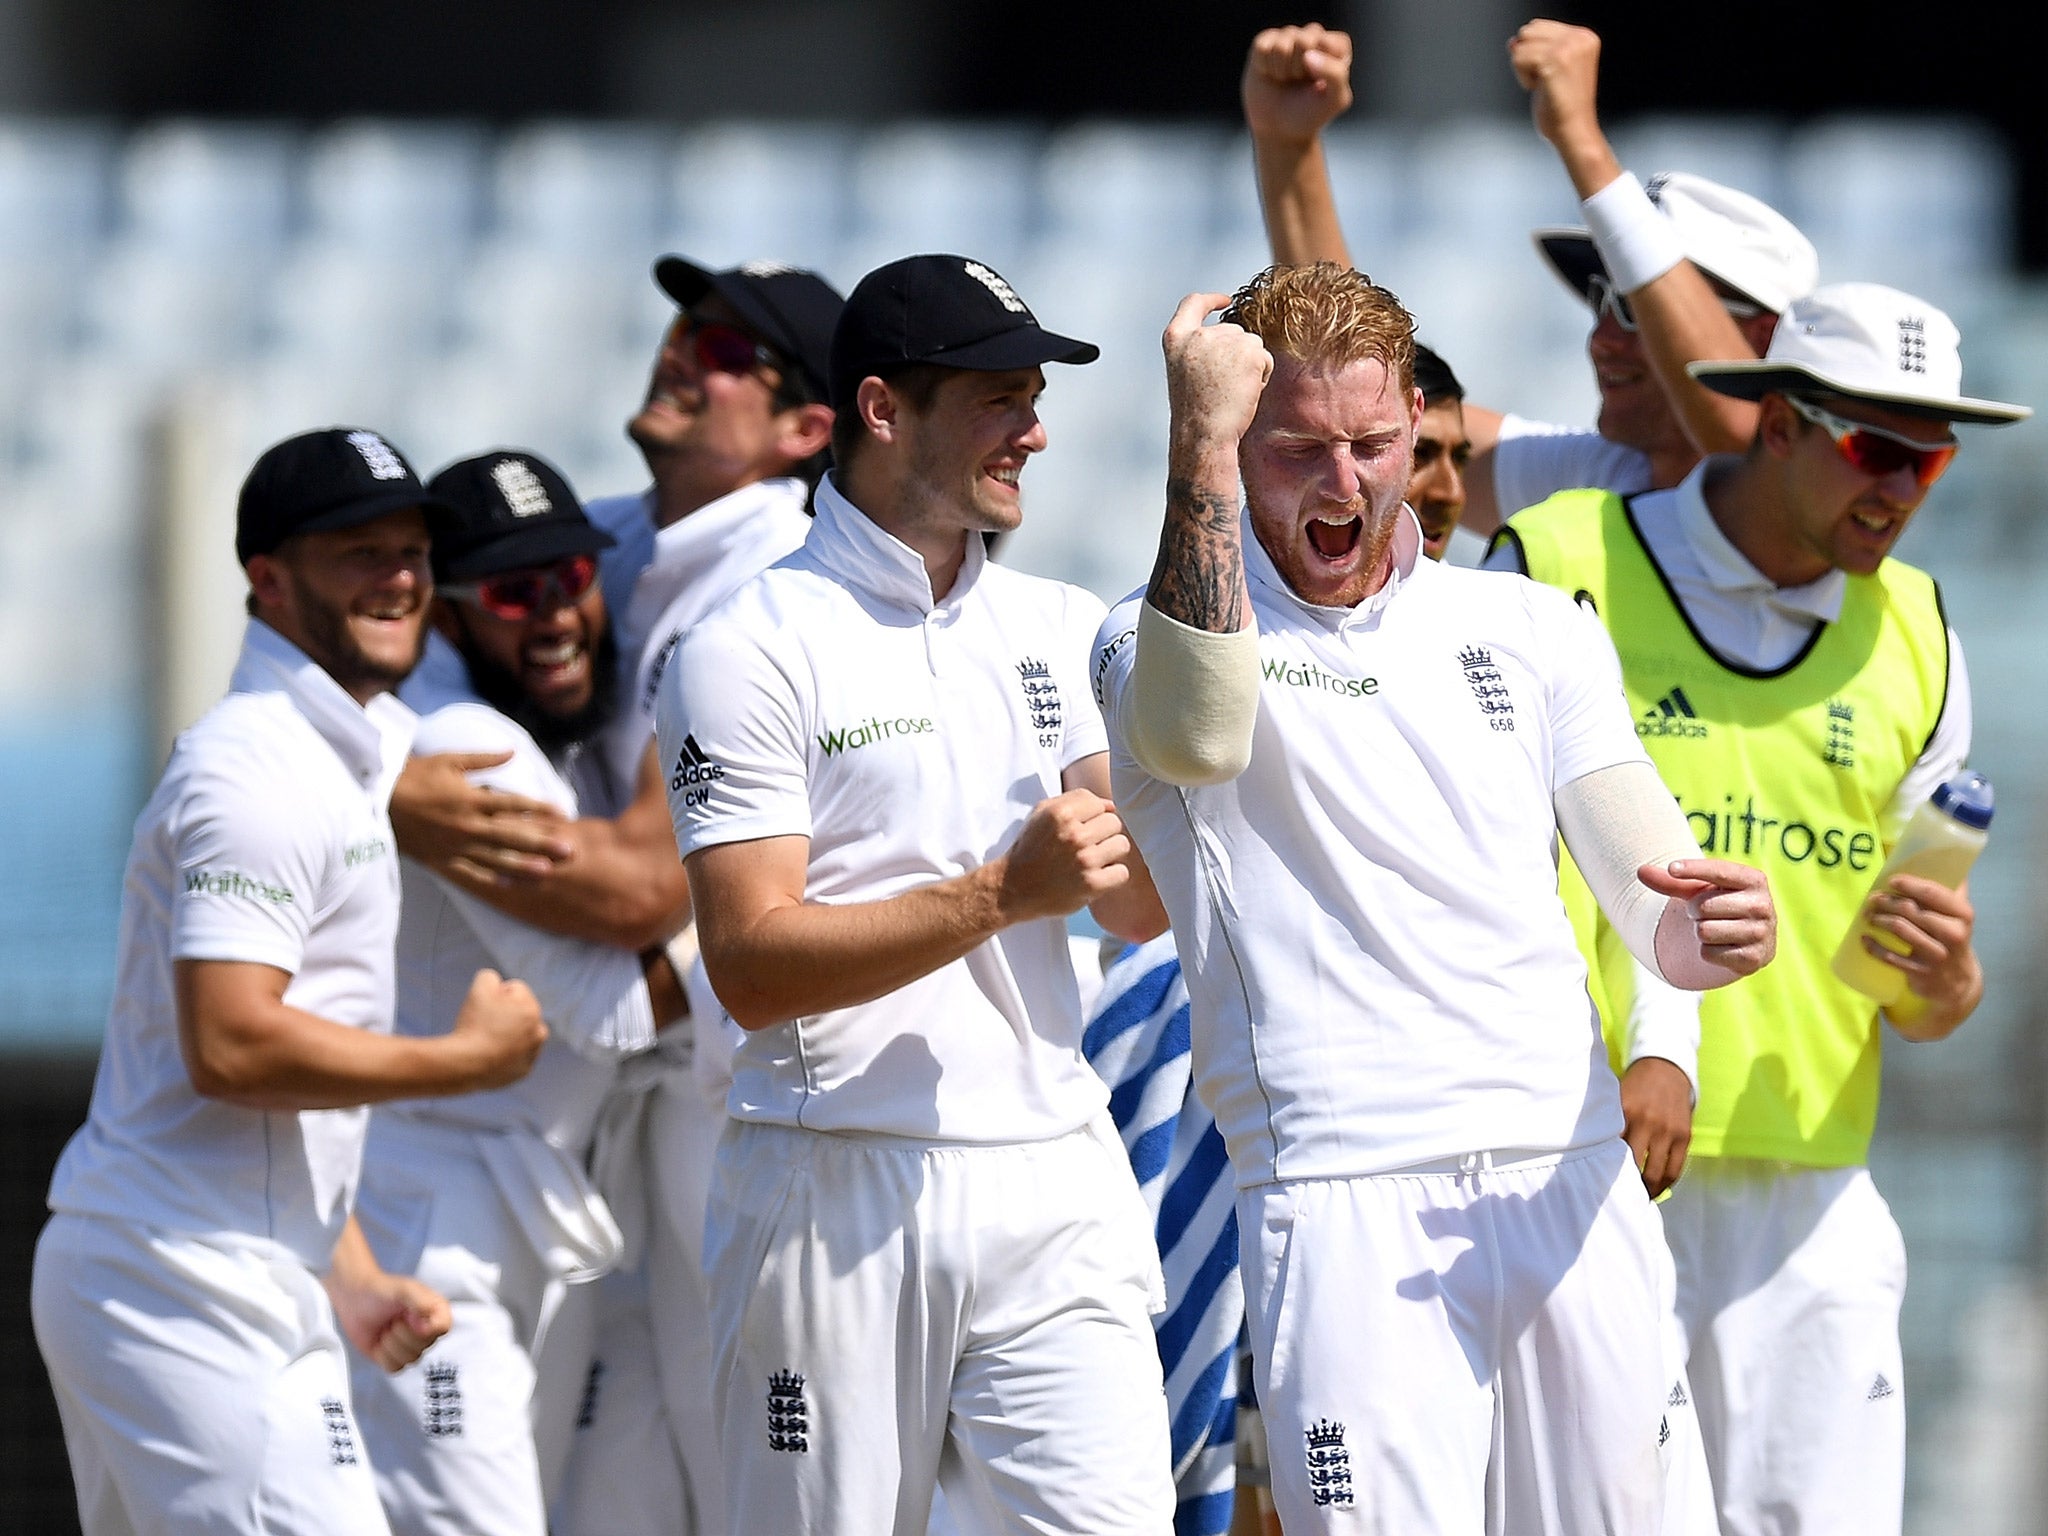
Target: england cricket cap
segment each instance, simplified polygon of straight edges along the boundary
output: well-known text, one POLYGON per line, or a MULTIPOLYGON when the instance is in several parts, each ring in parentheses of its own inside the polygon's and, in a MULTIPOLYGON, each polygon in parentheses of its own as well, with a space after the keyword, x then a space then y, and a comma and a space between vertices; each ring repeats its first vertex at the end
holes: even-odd
POLYGON ((436 474, 426 488, 453 507, 453 527, 433 542, 433 566, 437 582, 463 582, 511 571, 545 566, 571 555, 596 553, 615 544, 613 537, 589 521, 569 481, 545 459, 522 450, 498 450, 451 464, 436 474))
POLYGON ((295 534, 351 528, 405 508, 419 507, 427 516, 431 532, 438 538, 452 509, 428 491, 403 455, 380 434, 362 428, 330 427, 290 437, 263 451, 240 488, 237 507, 236 554, 243 564, 256 555, 270 553, 295 534))
MULTIPOLYGON (((1703 272, 1771 313, 1781 314, 1792 301, 1812 291, 1818 280, 1818 256, 1812 244, 1787 218, 1753 196, 1686 172, 1670 172, 1651 177, 1644 190, 1676 228, 1687 258, 1703 272)), ((1606 270, 1589 232, 1583 228, 1544 228, 1532 232, 1540 251, 1556 272, 1581 298, 1591 302, 1590 279, 1606 270)))
POLYGON ((657 284, 686 312, 712 294, 722 299, 760 340, 797 368, 812 398, 822 402, 828 398, 832 336, 845 300, 815 272, 763 260, 722 271, 712 271, 671 253, 658 259, 652 270, 657 284))
POLYGON ((1690 363, 1687 371, 1706 388, 1731 397, 1756 401, 1767 393, 1836 396, 1948 421, 1986 425, 2006 424, 2030 417, 2032 408, 1962 395, 1959 330, 1943 311, 1911 295, 1874 283, 1841 283, 1818 288, 1786 309, 1763 359, 1690 363))
POLYGON ((921 364, 976 371, 1000 371, 1038 366, 1047 362, 1086 364, 1100 356, 1098 346, 1044 330, 1009 283, 985 264, 958 255, 930 254, 907 257, 880 267, 863 278, 850 295, 832 341, 832 400, 838 408, 850 405, 862 380, 921 364))

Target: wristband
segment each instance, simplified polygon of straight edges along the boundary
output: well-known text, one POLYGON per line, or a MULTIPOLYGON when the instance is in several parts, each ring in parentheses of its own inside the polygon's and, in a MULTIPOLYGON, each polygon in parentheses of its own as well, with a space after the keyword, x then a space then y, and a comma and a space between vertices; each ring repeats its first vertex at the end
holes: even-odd
POLYGON ((1614 285, 1623 295, 1637 291, 1687 258, 1682 239, 1674 224, 1651 200, 1634 174, 1625 172, 1580 204, 1590 235, 1614 285))

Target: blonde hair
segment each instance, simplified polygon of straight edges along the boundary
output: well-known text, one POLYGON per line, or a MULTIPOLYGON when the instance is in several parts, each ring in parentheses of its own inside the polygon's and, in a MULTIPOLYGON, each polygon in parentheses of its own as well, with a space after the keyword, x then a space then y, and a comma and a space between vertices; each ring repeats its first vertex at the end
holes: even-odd
POLYGON ((1272 354, 1289 356, 1306 365, 1338 367, 1366 360, 1380 361, 1404 393, 1414 388, 1415 322, 1395 295, 1359 271, 1338 263, 1325 261, 1303 266, 1270 265, 1237 291, 1224 317, 1258 336, 1272 354))

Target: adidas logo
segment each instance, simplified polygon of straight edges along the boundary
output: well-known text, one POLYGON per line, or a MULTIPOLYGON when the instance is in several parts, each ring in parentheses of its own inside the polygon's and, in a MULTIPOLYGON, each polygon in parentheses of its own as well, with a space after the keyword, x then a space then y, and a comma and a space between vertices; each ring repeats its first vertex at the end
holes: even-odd
POLYGON ((1675 1382, 1667 1399, 1667 1406, 1676 1408, 1688 1406, 1689 1400, 1682 1383, 1675 1382))
POLYGON ((695 741, 693 734, 686 734, 669 779, 669 792, 684 794, 684 805, 691 807, 703 804, 708 797, 710 785, 724 777, 725 767, 710 760, 695 741))
POLYGON ((1708 736, 1708 727, 1697 719, 1696 712, 1682 687, 1675 687, 1644 712, 1635 727, 1639 737, 1673 737, 1699 739, 1708 736))
POLYGON ((1866 1401, 1878 1401, 1895 1396, 1896 1389, 1888 1380, 1884 1374, 1878 1373, 1866 1395, 1866 1401))

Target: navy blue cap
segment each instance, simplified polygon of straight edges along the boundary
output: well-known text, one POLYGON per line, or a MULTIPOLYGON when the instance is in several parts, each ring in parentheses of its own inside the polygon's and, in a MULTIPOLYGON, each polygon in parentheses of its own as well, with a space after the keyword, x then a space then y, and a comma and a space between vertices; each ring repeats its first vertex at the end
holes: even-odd
POLYGON ((832 338, 844 304, 842 296, 815 272, 764 260, 717 272, 670 253, 657 260, 653 270, 656 283, 686 311, 713 294, 724 300, 755 335, 800 372, 812 398, 822 402, 828 398, 832 338))
POLYGON ((447 583, 465 582, 510 571, 540 567, 574 554, 594 553, 615 545, 614 537, 590 522, 568 480, 547 461, 527 451, 502 449, 456 462, 436 473, 427 489, 452 507, 452 526, 435 537, 432 551, 435 579, 447 583))
POLYGON ((430 530, 438 537, 452 508, 429 492, 404 456, 381 435, 368 429, 337 426, 303 433, 275 444, 261 454, 242 483, 237 504, 236 553, 243 565, 255 555, 271 553, 294 534, 352 528, 399 510, 418 507, 428 516, 430 530))
POLYGON ((919 363, 976 371, 1002 371, 1057 362, 1085 365, 1100 356, 1098 346, 1045 330, 1008 282, 983 263, 953 254, 925 254, 900 259, 868 273, 849 296, 833 339, 831 357, 832 400, 837 409, 849 406, 864 377, 885 377, 919 363))

